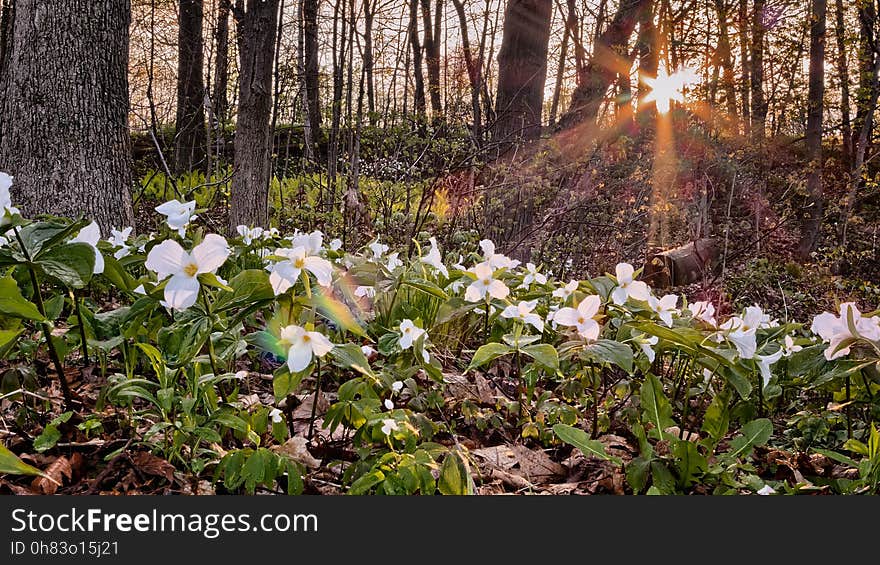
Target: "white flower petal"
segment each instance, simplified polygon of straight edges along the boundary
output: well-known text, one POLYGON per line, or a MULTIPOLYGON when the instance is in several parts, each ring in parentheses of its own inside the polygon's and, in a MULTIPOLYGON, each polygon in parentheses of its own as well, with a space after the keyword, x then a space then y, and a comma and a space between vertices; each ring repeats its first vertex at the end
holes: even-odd
POLYGON ((226 260, 231 252, 225 238, 216 234, 208 234, 201 243, 196 246, 192 252, 192 256, 196 263, 198 268, 198 273, 206 273, 216 271, 226 260))
POLYGON ((184 310, 192 306, 197 301, 200 286, 198 279, 188 276, 174 274, 166 285, 164 291, 164 306, 178 310, 184 310))
POLYGON ((160 280, 170 275, 181 273, 183 267, 189 260, 189 256, 179 243, 173 240, 165 240, 151 249, 145 261, 145 267, 149 270, 155 272, 160 280))

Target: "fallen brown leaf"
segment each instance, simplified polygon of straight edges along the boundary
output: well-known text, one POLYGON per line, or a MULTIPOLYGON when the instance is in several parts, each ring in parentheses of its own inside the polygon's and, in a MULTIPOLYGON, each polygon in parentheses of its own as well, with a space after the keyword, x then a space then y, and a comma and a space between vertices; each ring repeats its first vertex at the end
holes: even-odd
POLYGON ((132 464, 140 471, 147 474, 164 478, 170 483, 174 483, 174 478, 173 474, 175 469, 172 465, 165 460, 148 452, 142 451, 132 455, 132 464))
POLYGON ((70 462, 66 457, 60 456, 51 464, 44 471, 47 476, 36 477, 32 483, 32 487, 36 492, 49 495, 55 494, 57 490, 62 484, 64 478, 71 479, 73 473, 70 462))

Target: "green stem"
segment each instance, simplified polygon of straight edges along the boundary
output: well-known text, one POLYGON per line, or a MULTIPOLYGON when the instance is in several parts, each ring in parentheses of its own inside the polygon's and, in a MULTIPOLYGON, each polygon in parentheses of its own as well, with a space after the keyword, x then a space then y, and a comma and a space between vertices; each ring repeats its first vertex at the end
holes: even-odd
POLYGON ((74 290, 70 290, 70 297, 73 302, 78 323, 81 340, 81 348, 84 361, 86 366, 90 365, 87 340, 81 309, 80 299, 76 294, 74 290))
POLYGON ((590 375, 591 373, 591 383, 593 399, 593 418, 592 423, 591 438, 595 440, 598 436, 598 422, 599 400, 599 385, 597 381, 595 372, 591 366, 590 375))
MULTIPOLYGON (((207 343, 209 362, 215 379, 219 376, 216 360, 215 350, 213 345, 212 336, 214 324, 214 319, 211 310, 210 304, 206 292, 202 286, 201 293, 206 312, 211 324, 211 329, 208 334, 207 343)), ((228 403, 228 392, 225 390, 224 383, 218 381, 217 386, 218 390, 224 403, 228 403)))
POLYGON ((852 438, 852 421, 850 408, 851 392, 851 377, 847 374, 845 384, 846 404, 845 411, 847 423, 847 438, 850 439, 852 438))
MULTIPOLYGON (((64 408, 70 407, 73 403, 73 398, 63 370, 63 366, 58 353, 51 339, 51 328, 47 320, 41 323, 41 328, 46 341, 50 356, 58 376, 64 399, 64 408)), ((14 230, 15 235, 25 257, 28 262, 27 266, 34 291, 34 298, 37 308, 41 315, 45 318, 45 309, 41 293, 38 279, 36 271, 31 262, 31 258, 21 237, 17 226, 14 230)))
POLYGON ((309 428, 307 438, 310 443, 312 439, 316 414, 318 398, 321 388, 321 365, 319 357, 316 361, 316 382, 313 397, 313 401, 311 409, 309 428))

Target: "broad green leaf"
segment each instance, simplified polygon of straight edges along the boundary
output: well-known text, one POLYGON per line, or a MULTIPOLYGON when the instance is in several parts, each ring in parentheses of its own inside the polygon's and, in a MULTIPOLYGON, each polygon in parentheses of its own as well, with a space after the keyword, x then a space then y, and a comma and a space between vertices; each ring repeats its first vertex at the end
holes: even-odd
POLYGON ((435 325, 446 323, 461 317, 478 308, 484 305, 480 302, 467 302, 460 298, 453 297, 439 307, 435 320, 435 325))
POLYGON ((708 465, 706 458, 698 451, 697 444, 693 442, 685 440, 675 440, 672 451, 676 461, 676 466, 678 473, 678 486, 681 488, 686 488, 697 482, 702 475, 707 471, 708 465))
POLYGON ((27 475, 41 476, 53 481, 57 484, 57 482, 39 469, 25 463, 2 444, 0 444, 0 474, 27 475))
POLYGON ((440 474, 437 485, 440 492, 445 495, 465 495, 473 493, 469 487, 469 474, 465 463, 456 451, 450 451, 444 460, 440 470, 440 474))
POLYGON ((730 394, 727 388, 715 396, 706 411, 704 416, 701 430, 708 434, 707 442, 713 447, 726 435, 729 429, 729 410, 730 394))
POLYGON ((633 369, 633 353, 629 346, 613 340, 605 339, 601 339, 584 347, 582 355, 589 359, 616 365, 628 373, 632 373, 633 369))
POLYGON ((369 362, 358 345, 351 343, 344 344, 335 346, 331 351, 331 355, 336 361, 337 365, 343 368, 352 369, 374 379, 378 378, 370 366, 369 362))
POLYGON ((95 253, 93 248, 85 243, 67 243, 52 247, 44 252, 34 263, 43 273, 56 279, 69 288, 82 288, 88 283, 92 276, 95 260, 95 253))
POLYGON ((626 465, 626 478, 628 483, 635 493, 641 492, 646 486, 649 474, 651 462, 650 458, 639 456, 626 465))
POLYGON ((859 463, 851 458, 837 452, 829 450, 818 448, 812 448, 812 451, 816 452, 842 464, 847 465, 853 468, 859 468, 859 463))
POLYGON ((87 220, 82 220, 69 224, 64 224, 53 221, 36 222, 22 227, 19 232, 28 254, 31 259, 39 259, 40 255, 43 250, 50 250, 54 244, 66 239, 68 236, 72 236, 89 223, 87 220))
POLYGON ((14 344, 16 339, 24 330, 20 329, 16 330, 11 329, 9 330, 0 330, 0 359, 3 359, 8 352, 7 349, 11 349, 10 345, 14 344))
POLYGON ((44 321, 45 319, 34 304, 23 297, 14 278, 10 275, 0 279, 0 314, 11 316, 18 318, 39 321, 44 321))
POLYGON ((536 344, 524 347, 520 350, 525 354, 534 359, 546 367, 555 370, 559 368, 559 360, 557 351, 551 344, 536 344))
POLYGON ((349 489, 348 494, 353 495, 361 495, 367 493, 376 485, 385 480, 385 476, 383 472, 379 470, 373 470, 354 481, 349 489))
POLYGON ((579 449, 588 457, 595 457, 618 464, 623 463, 619 458, 606 453, 604 445, 599 441, 590 439, 586 432, 578 428, 562 424, 557 424, 553 426, 553 430, 559 439, 579 449))
POLYGON ((730 443, 730 451, 726 456, 732 459, 748 456, 754 446, 762 446, 770 439, 773 429, 772 422, 766 418, 759 418, 745 424, 740 430, 740 435, 736 436, 730 443))
POLYGON ((667 466, 661 460, 653 460, 650 465, 651 471, 652 487, 658 491, 656 494, 668 495, 676 493, 675 484, 675 478, 667 466))
POLYGON ((653 432, 657 433, 660 439, 664 439, 664 430, 669 427, 676 425, 672 419, 672 408, 668 400, 663 393, 662 385, 656 376, 649 373, 646 378, 640 390, 640 400, 643 411, 644 418, 654 426, 653 432))
POLYGON ((425 293, 440 299, 443 300, 448 300, 449 296, 440 288, 431 282, 419 279, 406 279, 401 282, 401 284, 415 288, 425 293))
POLYGON ((241 272, 231 279, 228 285, 232 290, 232 294, 221 294, 214 306, 214 310, 218 312, 250 306, 256 303, 268 303, 274 299, 274 293, 269 282, 269 276, 266 271, 257 269, 249 269, 241 272))
POLYGON ((295 373, 290 372, 285 364, 275 374, 273 380, 273 391, 276 402, 280 402, 289 395, 294 393, 309 369, 295 373))
POLYGON ((200 351, 210 337, 211 331, 211 321, 205 317, 198 317, 194 319, 180 320, 171 325, 160 330, 157 337, 157 343, 168 366, 175 368, 188 364, 200 351))
POLYGON ((466 372, 483 365, 495 359, 513 352, 512 348, 503 344, 497 343, 489 343, 480 347, 475 353, 466 371, 466 372))
POLYGON ((130 292, 137 287, 137 283, 130 273, 123 267, 117 259, 111 255, 104 255, 105 265, 103 274, 112 284, 121 290, 130 292))

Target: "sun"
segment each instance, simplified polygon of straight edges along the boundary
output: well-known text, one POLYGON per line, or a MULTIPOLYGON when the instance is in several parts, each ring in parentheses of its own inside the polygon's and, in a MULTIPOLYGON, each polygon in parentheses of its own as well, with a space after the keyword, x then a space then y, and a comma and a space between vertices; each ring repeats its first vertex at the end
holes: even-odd
POLYGON ((665 113, 669 112, 671 100, 684 102, 684 89, 698 81, 699 77, 695 69, 684 67, 669 75, 667 68, 661 68, 655 78, 646 77, 642 80, 652 89, 643 99, 643 103, 655 102, 658 112, 665 113))

